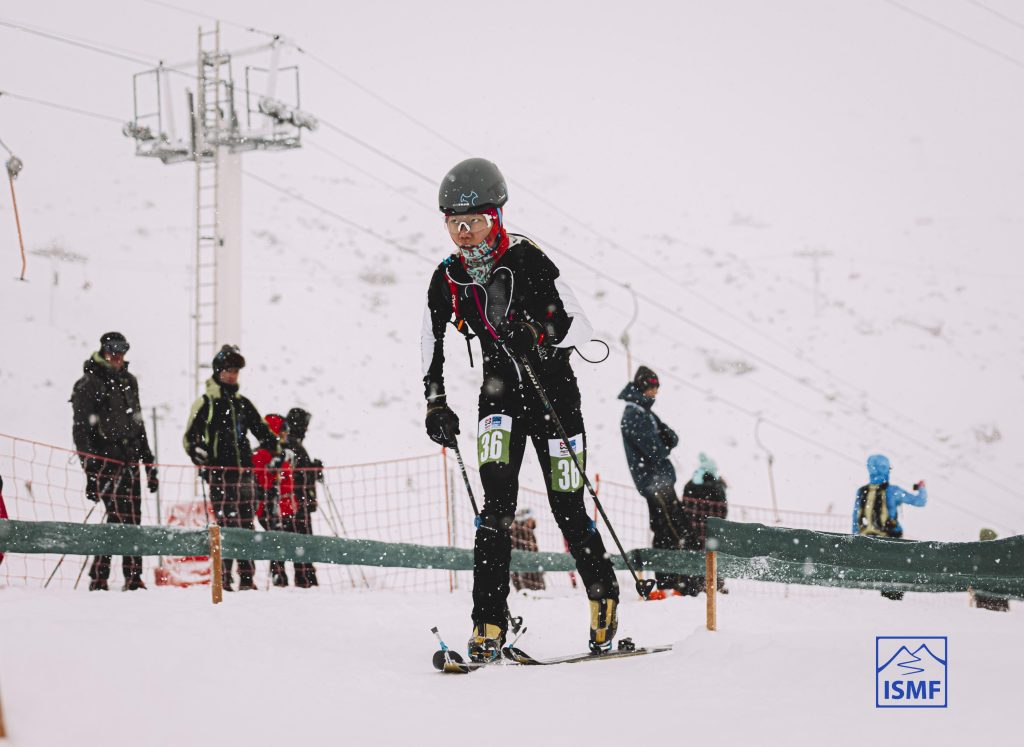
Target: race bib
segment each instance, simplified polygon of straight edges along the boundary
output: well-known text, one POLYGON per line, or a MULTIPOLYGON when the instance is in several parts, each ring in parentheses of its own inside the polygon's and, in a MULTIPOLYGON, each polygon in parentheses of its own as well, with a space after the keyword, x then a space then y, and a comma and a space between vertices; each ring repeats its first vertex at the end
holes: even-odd
POLYGON ((478 431, 478 456, 480 466, 492 462, 509 463, 511 433, 513 420, 511 416, 503 414, 492 414, 482 419, 479 424, 478 431))
MULTIPOLYGON (((579 490, 583 484, 582 475, 571 457, 568 449, 563 441, 559 439, 548 439, 549 448, 551 487, 553 491, 570 493, 579 490)), ((583 450, 583 439, 582 434, 576 434, 569 442, 578 459, 581 466, 585 468, 585 454, 583 450)))

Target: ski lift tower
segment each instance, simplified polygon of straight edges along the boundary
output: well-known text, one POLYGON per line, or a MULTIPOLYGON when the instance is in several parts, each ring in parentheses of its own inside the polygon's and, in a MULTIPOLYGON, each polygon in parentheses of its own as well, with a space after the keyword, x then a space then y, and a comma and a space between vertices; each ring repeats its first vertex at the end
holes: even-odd
POLYGON ((242 184, 241 154, 255 150, 286 150, 300 147, 302 129, 316 130, 317 119, 300 110, 298 67, 278 65, 284 40, 276 36, 268 43, 230 53, 222 50, 219 21, 210 32, 199 28, 195 77, 185 70, 192 62, 160 67, 133 76, 134 119, 123 127, 123 133, 136 141, 136 156, 157 158, 165 164, 191 162, 195 164, 193 332, 193 395, 208 375, 212 359, 221 343, 240 344, 242 337, 242 184), (268 56, 267 66, 245 66, 244 87, 239 91, 232 73, 232 57, 268 56), (195 86, 182 85, 185 107, 181 122, 176 121, 173 102, 181 91, 173 90, 181 78, 195 86))

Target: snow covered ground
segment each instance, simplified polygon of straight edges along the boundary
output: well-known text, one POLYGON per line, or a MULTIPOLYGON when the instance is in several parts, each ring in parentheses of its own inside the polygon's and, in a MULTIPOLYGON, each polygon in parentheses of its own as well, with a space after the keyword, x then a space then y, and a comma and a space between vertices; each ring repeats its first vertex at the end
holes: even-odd
MULTIPOLYGON (((160 590, 136 594, 88 594, 5 589, 0 608, 0 681, 11 747, 213 745, 517 745, 591 744, 858 745, 882 739, 891 744, 964 745, 976 739, 1014 744, 1024 736, 1019 717, 1024 626, 1020 608, 1007 615, 968 608, 966 595, 910 595, 900 604, 865 591, 784 598, 746 590, 720 599, 718 632, 705 631, 703 598, 623 603, 621 632, 641 643, 675 643, 673 652, 633 659, 533 669, 504 667, 459 677, 439 674, 429 664, 435 641, 428 629, 436 624, 449 643, 461 647, 467 634, 468 594, 304 593, 300 590, 231 595, 218 607, 211 606, 207 590, 160 590), (876 635, 948 636, 948 709, 876 709, 873 702, 876 635)), ((555 656, 585 648, 587 611, 583 595, 511 599, 514 612, 525 616, 530 630, 519 644, 532 654, 555 656)))

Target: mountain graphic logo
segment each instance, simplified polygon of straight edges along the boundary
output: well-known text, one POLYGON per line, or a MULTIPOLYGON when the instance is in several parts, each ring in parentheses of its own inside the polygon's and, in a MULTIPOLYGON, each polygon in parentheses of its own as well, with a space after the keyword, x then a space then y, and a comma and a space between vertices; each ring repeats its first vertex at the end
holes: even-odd
POLYGON ((876 707, 917 707, 942 708, 947 707, 948 638, 938 636, 913 637, 877 636, 876 641, 876 707))

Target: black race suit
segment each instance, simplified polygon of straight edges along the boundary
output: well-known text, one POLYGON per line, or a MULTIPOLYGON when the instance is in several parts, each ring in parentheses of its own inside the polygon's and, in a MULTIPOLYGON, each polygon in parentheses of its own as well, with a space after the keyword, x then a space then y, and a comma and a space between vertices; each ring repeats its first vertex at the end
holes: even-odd
POLYGON ((545 419, 541 401, 524 373, 495 338, 499 328, 507 321, 527 321, 542 327, 544 334, 540 347, 531 351, 527 357, 585 467, 586 440, 579 391, 569 360, 572 346, 590 340, 591 327, 571 290, 559 278, 559 270, 533 242, 512 233, 507 251, 498 259, 485 286, 472 282, 456 254, 441 262, 431 278, 423 320, 422 345, 425 392, 428 403, 445 402, 443 340, 446 327, 455 313, 479 339, 483 358, 483 381, 479 397, 477 450, 484 500, 474 546, 473 623, 490 623, 505 629, 506 601, 509 592, 510 528, 516 511, 519 472, 527 442, 532 441, 543 469, 551 510, 568 544, 590 599, 618 598, 618 585, 601 537, 584 506, 582 478, 572 465, 551 419, 545 419))

